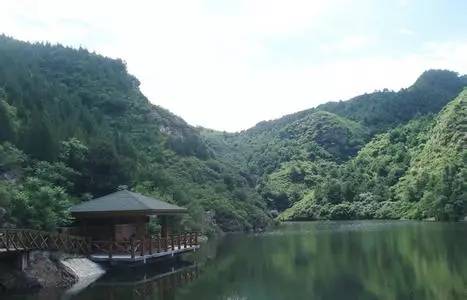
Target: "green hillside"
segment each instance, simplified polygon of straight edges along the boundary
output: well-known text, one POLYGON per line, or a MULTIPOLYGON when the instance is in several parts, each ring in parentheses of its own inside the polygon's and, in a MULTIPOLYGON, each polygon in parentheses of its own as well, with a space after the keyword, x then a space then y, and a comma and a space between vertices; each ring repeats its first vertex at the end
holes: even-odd
POLYGON ((151 104, 140 91, 138 80, 127 73, 124 62, 104 57, 81 49, 77 50, 57 45, 25 43, 0 35, 0 152, 0 176, 7 180, 0 181, 0 207, 4 207, 3 222, 20 226, 53 228, 66 222, 65 208, 71 204, 108 193, 124 185, 128 187, 190 208, 191 215, 185 219, 182 225, 193 229, 210 230, 218 227, 224 230, 247 230, 267 225, 270 221, 262 201, 246 177, 235 168, 217 159, 197 131, 180 118, 160 107, 151 104))
POLYGON ((456 220, 463 217, 467 210, 467 107, 467 88, 457 98, 446 106, 437 118, 435 127, 429 133, 429 138, 422 149, 415 156, 411 161, 409 169, 399 181, 395 187, 395 199, 412 203, 416 203, 415 208, 410 217, 422 218, 433 217, 438 220, 456 220))
POLYGON ((427 71, 410 87, 397 92, 385 91, 362 95, 346 101, 332 102, 274 120, 261 122, 252 128, 238 133, 229 133, 191 126, 165 109, 150 103, 139 89, 139 81, 127 72, 123 60, 107 58, 83 49, 73 49, 58 45, 26 43, 0 35, 0 226, 54 229, 69 222, 67 210, 70 205, 126 187, 189 208, 190 214, 177 223, 182 227, 210 233, 217 231, 257 230, 271 224, 277 214, 282 219, 418 218, 457 219, 465 213, 465 92, 454 101, 450 102, 467 86, 467 77, 450 71, 438 70, 427 71))
POLYGON ((466 164, 467 160, 466 120, 467 114, 467 90, 463 91, 459 96, 445 107, 436 118, 428 117, 418 118, 376 137, 361 150, 355 158, 329 172, 321 184, 313 187, 304 198, 282 214, 281 219, 339 219, 380 218, 385 219, 414 218, 418 219, 433 218, 440 220, 458 220, 466 214, 467 198, 466 192, 467 174, 466 164))
POLYGON ((440 111, 444 106, 448 102, 457 96, 457 95, 467 83, 467 78, 460 77, 454 72, 443 70, 430 70, 423 73, 411 87, 396 92, 387 90, 362 95, 343 102, 331 102, 318 106, 319 109, 331 112, 358 122, 368 127, 371 132, 381 132, 387 129, 408 121, 418 115, 423 115, 440 111))
MULTIPOLYGON (((347 101, 327 103, 316 108, 295 113, 276 120, 261 122, 251 129, 235 134, 221 133, 210 130, 201 131, 214 153, 225 161, 228 161, 252 175, 256 182, 258 191, 269 208, 280 212, 294 204, 313 203, 310 199, 315 197, 315 193, 334 193, 335 202, 344 201, 349 193, 362 193, 377 190, 380 199, 388 199, 389 194, 386 181, 394 182, 408 166, 388 157, 388 151, 399 151, 400 145, 392 145, 393 140, 375 135, 393 128, 392 136, 399 134, 411 142, 403 147, 416 147, 423 143, 422 137, 418 137, 419 131, 428 126, 430 117, 423 117, 437 113, 467 85, 467 78, 458 76, 455 72, 440 70, 431 70, 423 73, 411 87, 395 92, 387 91, 377 92, 356 97, 347 101), (392 168, 392 172, 366 183, 367 178, 360 178, 370 163, 392 168), (355 169, 347 169, 346 177, 361 180, 366 185, 360 185, 358 191, 353 191, 355 183, 349 181, 341 182, 338 178, 344 167, 352 163, 347 161, 355 156, 360 149, 362 153, 352 161, 357 161, 355 169), (375 151, 374 157, 363 154, 378 146, 384 154, 375 151), (404 170, 395 170, 403 166, 404 170), (411 119, 415 120, 405 126, 411 119)), ((294 210, 290 210, 285 215, 287 219, 294 210)), ((408 164, 408 158, 398 157, 408 164)), ((305 214, 301 218, 308 218, 310 214, 305 214)), ((407 157, 408 153, 396 154, 407 157)))

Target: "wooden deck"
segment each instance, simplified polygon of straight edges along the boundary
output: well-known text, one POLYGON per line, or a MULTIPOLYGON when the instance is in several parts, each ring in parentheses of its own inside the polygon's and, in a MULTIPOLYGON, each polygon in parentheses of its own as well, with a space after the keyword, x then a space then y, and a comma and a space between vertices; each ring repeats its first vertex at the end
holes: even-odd
POLYGON ((194 232, 175 235, 171 235, 167 237, 151 236, 145 239, 134 239, 123 241, 91 241, 83 237, 72 236, 67 234, 52 233, 41 231, 25 229, 0 229, 0 255, 4 253, 19 253, 37 250, 50 251, 60 251, 72 254, 76 254, 88 256, 92 260, 96 262, 120 262, 124 263, 139 262, 145 263, 149 260, 177 255, 188 252, 195 251, 199 248, 198 239, 198 233, 194 232))
POLYGON ((133 257, 127 254, 114 254, 111 258, 107 255, 103 254, 92 254, 88 257, 95 262, 124 262, 128 263, 135 262, 141 262, 145 263, 147 261, 154 259, 182 254, 188 252, 192 252, 197 250, 201 246, 197 245, 188 246, 187 247, 181 246, 181 248, 176 247, 167 251, 163 251, 158 253, 153 253, 151 254, 147 253, 143 255, 136 255, 133 257))
POLYGON ((90 259, 96 262, 138 262, 143 261, 144 263, 148 260, 181 254, 187 252, 195 251, 199 248, 198 239, 198 233, 184 233, 176 235, 171 235, 167 237, 153 236, 146 239, 136 239, 125 241, 92 241, 90 247, 90 259))

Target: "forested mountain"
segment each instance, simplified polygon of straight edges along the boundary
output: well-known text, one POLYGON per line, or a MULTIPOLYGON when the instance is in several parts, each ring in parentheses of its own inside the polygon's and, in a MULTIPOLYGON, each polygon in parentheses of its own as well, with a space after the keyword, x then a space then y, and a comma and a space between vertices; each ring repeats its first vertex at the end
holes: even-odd
POLYGON ((467 130, 466 126, 467 114, 467 89, 453 101, 447 105, 437 117, 426 117, 418 118, 378 136, 360 150, 357 156, 344 164, 337 166, 329 172, 321 182, 309 189, 307 194, 291 208, 285 211, 281 217, 285 219, 328 219, 379 218, 389 219, 410 218, 422 219, 433 218, 440 220, 458 220, 464 216, 467 205, 467 130))
POLYGON ((250 129, 237 133, 228 133, 193 127, 161 107, 151 104, 140 91, 138 79, 128 74, 124 61, 104 57, 83 49, 74 49, 57 45, 25 43, 0 35, 0 225, 53 229, 68 222, 67 208, 72 204, 111 192, 125 187, 190 208, 190 215, 181 220, 181 226, 206 232, 258 229, 268 225, 278 213, 281 219, 352 218, 416 218, 459 219, 465 212, 465 92, 451 102, 467 84, 467 77, 449 71, 437 70, 426 71, 411 87, 398 92, 384 91, 367 94, 345 101, 329 103, 271 121, 262 122, 250 129))
POLYGON ((412 86, 397 92, 386 90, 376 92, 355 97, 347 101, 331 102, 318 106, 319 109, 331 112, 343 117, 356 121, 366 126, 373 132, 380 132, 405 122, 419 115, 423 115, 437 112, 441 110, 447 102, 455 98, 457 95, 467 83, 467 77, 458 77, 457 73, 441 70, 430 70, 423 73, 412 86))
MULTIPOLYGON (((282 219, 345 218, 400 218, 401 214, 388 215, 392 208, 393 202, 387 202, 395 195, 389 191, 410 165, 411 159, 408 149, 417 149, 425 144, 428 130, 433 124, 433 116, 460 93, 467 84, 467 76, 458 76, 455 72, 440 70, 431 70, 423 73, 411 87, 396 92, 390 91, 380 91, 356 97, 347 101, 331 102, 272 121, 262 122, 250 129, 236 134, 221 133, 210 130, 201 130, 213 151, 227 161, 231 161, 247 172, 255 176, 258 191, 269 208, 281 212, 294 204, 294 206, 282 214, 282 219), (337 209, 350 203, 361 204, 357 196, 370 199, 380 207, 384 205, 385 212, 343 215, 330 214, 330 209, 344 201, 337 209), (397 135, 401 141, 394 142, 397 135), (389 132, 379 136, 383 132, 389 132)), ((422 214, 414 214, 409 217, 429 217, 422 214)), ((400 209, 405 213, 408 206, 400 209)), ((352 209, 356 212, 364 207, 352 209)))
POLYGON ((5 36, 0 37, 0 175, 4 180, 0 181, 0 207, 3 207, 3 222, 29 227, 52 228, 67 221, 65 210, 70 204, 105 194, 125 185, 140 192, 162 198, 190 208, 191 215, 182 222, 183 226, 204 230, 213 229, 217 226, 224 230, 243 230, 266 226, 271 219, 265 212, 265 206, 246 175, 235 168, 217 159, 197 131, 180 118, 163 109, 150 103, 139 90, 139 81, 127 73, 124 62, 100 56, 83 49, 76 50, 58 45, 24 43, 5 36))

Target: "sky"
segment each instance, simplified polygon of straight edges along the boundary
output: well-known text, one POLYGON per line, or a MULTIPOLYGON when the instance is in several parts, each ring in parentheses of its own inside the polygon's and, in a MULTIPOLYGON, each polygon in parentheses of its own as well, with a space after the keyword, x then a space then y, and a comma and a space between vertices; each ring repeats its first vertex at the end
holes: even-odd
POLYGON ((74 1, 52 0, 0 0, 0 32, 22 40, 58 43, 74 47, 83 47, 103 55, 125 60, 129 71, 140 80, 142 91, 152 103, 165 107, 193 125, 232 132, 246 129, 263 120, 273 119, 329 101, 345 100, 363 93, 385 88, 396 90, 411 85, 424 70, 435 68, 448 69, 467 74, 467 0, 398 0, 390 1, 374 0, 338 1, 288 0, 284 1, 268 0, 168 0, 164 1, 150 0, 86 0, 74 1))

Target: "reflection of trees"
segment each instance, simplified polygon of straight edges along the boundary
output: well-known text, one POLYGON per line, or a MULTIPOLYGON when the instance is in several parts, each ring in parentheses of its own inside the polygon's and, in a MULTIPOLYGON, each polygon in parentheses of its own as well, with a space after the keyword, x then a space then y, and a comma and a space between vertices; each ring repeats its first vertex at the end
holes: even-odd
MULTIPOLYGON (((202 264, 202 272, 193 264, 179 263, 174 267, 172 263, 149 265, 145 268, 130 268, 111 272, 71 299, 88 300, 94 299, 117 300, 148 299, 154 300, 215 299, 242 299, 263 300, 286 299, 426 299, 467 299, 467 238, 467 224, 404 222, 318 222, 314 223, 294 223, 274 232, 257 235, 230 235, 221 241, 211 241, 203 246, 194 259, 202 264)), ((60 299, 59 292, 48 293, 44 292, 26 299, 60 299)))
POLYGON ((198 271, 198 267, 190 267, 170 274, 168 274, 160 277, 156 279, 147 280, 147 281, 133 286, 132 289, 133 295, 136 296, 136 299, 141 299, 141 297, 148 297, 153 300, 154 295, 159 295, 159 299, 167 300, 172 299, 176 288, 180 287, 192 281, 197 277, 198 271))
POLYGON ((191 282, 197 278, 199 269, 197 265, 191 265, 176 269, 171 269, 158 272, 155 270, 161 269, 156 267, 144 269, 122 269, 117 272, 122 272, 121 276, 112 276, 99 281, 95 284, 78 295, 77 299, 83 300, 98 299, 120 300, 143 299, 148 299, 169 300, 174 299, 176 289, 191 282))
POLYGON ((207 263, 202 275, 197 281, 177 292, 176 299, 182 299, 188 296, 193 299, 221 299, 222 294, 224 298, 271 299, 447 299, 464 299, 466 295, 467 277, 467 261, 464 257, 467 246, 465 224, 439 224, 407 222, 391 223, 335 223, 307 223, 295 224, 281 232, 268 234, 259 237, 249 236, 229 236, 217 249, 218 254, 215 260, 207 263))

